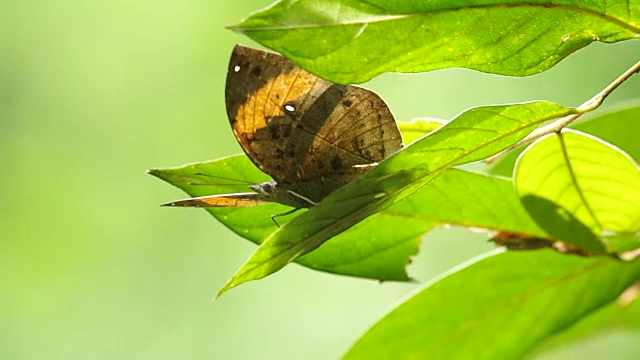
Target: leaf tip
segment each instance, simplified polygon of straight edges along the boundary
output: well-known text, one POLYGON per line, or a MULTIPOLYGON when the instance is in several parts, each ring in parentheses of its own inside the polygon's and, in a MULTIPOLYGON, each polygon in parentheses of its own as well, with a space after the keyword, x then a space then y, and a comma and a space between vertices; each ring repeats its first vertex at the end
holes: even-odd
POLYGON ((226 292, 232 288, 238 285, 239 284, 234 283, 233 279, 231 279, 218 291, 212 300, 216 300, 226 292))
POLYGON ((148 169, 144 172, 147 174, 154 176, 159 177, 160 171, 161 170, 155 169, 148 169))
POLYGON ((225 29, 230 30, 236 32, 242 32, 241 24, 236 24, 232 25, 227 25, 226 24, 225 29))

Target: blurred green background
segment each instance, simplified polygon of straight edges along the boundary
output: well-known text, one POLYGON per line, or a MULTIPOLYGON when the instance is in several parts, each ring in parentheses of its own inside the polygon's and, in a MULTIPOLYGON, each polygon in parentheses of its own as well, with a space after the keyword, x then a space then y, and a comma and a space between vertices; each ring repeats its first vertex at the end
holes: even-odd
MULTIPOLYGON (((145 169, 213 159, 241 152, 226 120, 223 92, 228 58, 234 43, 256 44, 225 29, 271 1, 64 1, 8 1, 0 12, 0 149, 3 173, 0 179, 2 202, 0 253, 0 359, 164 359, 205 357, 216 359, 326 359, 338 357, 364 330, 419 285, 385 283, 328 275, 292 265, 274 276, 239 287, 212 303, 211 297, 251 254, 255 247, 234 235, 202 210, 159 208, 158 204, 184 196, 179 191, 144 173, 145 169)), ((614 45, 593 44, 542 75, 519 79, 487 75, 466 70, 450 70, 417 75, 385 74, 367 85, 382 94, 399 121, 421 116, 449 118, 471 106, 539 99, 555 101, 568 106, 580 105, 640 58, 640 44, 628 42, 614 45)), ((408 270, 422 283, 452 266, 491 248, 484 235, 457 229, 441 229, 426 236, 420 253, 408 270)), ((607 100, 607 107, 640 94, 640 76, 636 76, 607 100)), ((613 341, 617 351, 627 351, 633 342, 620 336, 589 348, 589 354, 610 354, 613 341)))

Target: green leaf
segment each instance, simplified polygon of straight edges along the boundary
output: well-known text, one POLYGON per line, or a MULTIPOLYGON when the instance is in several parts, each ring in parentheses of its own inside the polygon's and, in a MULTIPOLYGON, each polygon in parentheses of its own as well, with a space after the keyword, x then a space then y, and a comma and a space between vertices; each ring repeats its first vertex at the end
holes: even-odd
POLYGON ((529 358, 535 358, 546 353, 551 353, 555 350, 565 348, 572 346, 577 347, 581 346, 586 341, 590 342, 598 336, 609 335, 616 332, 627 333, 631 331, 640 332, 640 299, 636 298, 629 301, 625 298, 628 293, 632 296, 633 290, 637 291, 637 287, 632 286, 615 301, 605 306, 586 317, 576 324, 565 331, 551 338, 537 347, 527 354, 529 358))
POLYGON ((570 114, 576 111, 543 101, 522 104, 482 107, 469 110, 435 132, 387 159, 366 174, 331 194, 318 205, 284 225, 267 238, 248 261, 220 291, 219 295, 227 290, 244 282, 264 277, 280 269, 293 260, 314 250, 326 241, 368 217, 389 207, 419 190, 446 169, 452 166, 482 159, 504 149, 521 139, 542 122, 570 114))
MULTIPOLYGON (((337 237, 334 242, 319 251, 297 260, 301 264, 317 270, 346 275, 384 280, 409 281, 405 268, 410 256, 417 254, 422 235, 438 224, 419 217, 415 217, 399 212, 394 214, 378 214, 357 225, 347 233, 337 237)), ((192 164, 174 168, 149 170, 149 173, 183 190, 192 197, 216 194, 249 191, 247 184, 257 184, 270 179, 256 168, 244 154, 212 161, 192 164)), ((267 236, 278 228, 269 216, 286 212, 292 208, 274 203, 255 207, 231 208, 210 208, 206 210, 222 223, 239 235, 257 244, 261 244, 267 236)), ((279 216, 278 221, 284 223, 302 212, 283 218, 279 216)), ((190 211, 183 208, 179 211, 190 211)))
POLYGON ((399 122, 398 126, 401 132, 404 143, 408 144, 421 137, 426 135, 444 125, 445 121, 438 119, 417 118, 419 119, 414 119, 409 122, 399 122))
MULTIPOLYGON (((345 232, 338 235, 318 249, 296 260, 300 264, 317 270, 339 274, 383 280, 408 281, 405 266, 411 256, 416 254, 423 234, 440 224, 447 224, 523 234, 530 237, 544 237, 548 236, 529 216, 520 203, 510 180, 478 174, 456 169, 449 169, 431 183, 406 200, 366 219, 345 232)), ((151 174, 185 191, 191 196, 200 196, 219 193, 246 191, 246 185, 236 185, 242 182, 258 183, 268 179, 250 161, 246 156, 241 155, 203 163, 186 165, 178 168, 149 170, 151 174), (230 177, 244 181, 230 181, 230 177)), ((259 245, 277 227, 270 219, 271 214, 284 212, 290 208, 274 204, 250 208, 222 208, 206 209, 217 219, 239 235, 259 245)))
MULTIPOLYGON (((216 194, 246 192, 250 191, 248 185, 257 184, 270 180, 268 176, 261 172, 245 155, 238 155, 207 162, 190 164, 179 167, 166 169, 151 169, 148 173, 159 178, 164 181, 183 190, 191 197, 195 197, 216 194)), ((268 235, 277 229, 276 224, 271 220, 270 215, 284 213, 292 208, 275 203, 254 207, 232 208, 211 208, 205 209, 217 219, 239 235, 257 244, 261 243, 268 235)), ((201 209, 168 208, 169 211, 196 211, 201 209)), ((294 216, 277 219, 283 222, 294 216)))
MULTIPOLYGON (((575 123, 568 127, 590 134, 600 138, 605 141, 615 145, 628 153, 631 157, 637 161, 640 159, 640 143, 637 136, 640 132, 640 105, 637 102, 624 104, 613 110, 595 115, 586 121, 575 123)), ((489 168, 491 174, 506 176, 512 176, 514 166, 517 158, 526 147, 522 147, 511 151, 489 168)), ((586 114, 586 117, 592 114, 586 114)))
POLYGON ((594 253, 601 252, 605 249, 596 236, 606 231, 622 233, 633 233, 640 230, 640 173, 631 159, 625 154, 611 145, 573 130, 567 130, 560 134, 552 134, 540 139, 531 145, 521 156, 517 164, 514 178, 516 191, 521 198, 524 206, 538 223, 556 238, 567 242, 594 253))
POLYGON ((345 359, 512 359, 521 357, 525 352, 550 336, 568 327, 586 315, 609 303, 640 276, 640 260, 628 263, 608 257, 583 257, 561 254, 549 249, 507 252, 478 259, 448 273, 425 287, 382 319, 365 333, 346 354, 345 359))
POLYGON ((608 43, 637 38, 640 34, 640 4, 637 0, 598 2, 571 0, 509 1, 465 0, 453 2, 438 1, 332 0, 284 0, 254 14, 231 29, 243 33, 262 44, 282 53, 306 69, 326 79, 343 84, 364 82, 384 72, 420 72, 453 67, 463 67, 490 73, 517 76, 532 75, 548 69, 570 54, 596 41, 608 43))

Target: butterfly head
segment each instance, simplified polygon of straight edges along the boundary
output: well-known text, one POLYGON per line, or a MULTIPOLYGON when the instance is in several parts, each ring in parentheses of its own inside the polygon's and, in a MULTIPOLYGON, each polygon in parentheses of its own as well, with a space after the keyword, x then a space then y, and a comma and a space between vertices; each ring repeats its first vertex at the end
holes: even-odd
POLYGON ((317 204, 309 199, 289 189, 285 186, 281 186, 274 180, 256 185, 251 185, 250 188, 258 194, 261 200, 265 201, 276 202, 297 208, 307 208, 317 204))

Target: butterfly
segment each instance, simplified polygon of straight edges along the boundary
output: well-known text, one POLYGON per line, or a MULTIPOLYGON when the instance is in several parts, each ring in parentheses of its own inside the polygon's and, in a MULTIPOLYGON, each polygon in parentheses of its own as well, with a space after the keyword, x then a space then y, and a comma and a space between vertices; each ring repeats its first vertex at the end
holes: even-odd
POLYGON ((251 192, 211 195, 170 202, 165 206, 202 207, 232 207, 253 206, 271 202, 277 202, 298 209, 314 206, 329 194, 363 174, 384 159, 402 148, 402 139, 395 120, 385 102, 372 91, 352 85, 339 85, 322 79, 300 68, 281 55, 238 45, 234 48, 228 67, 225 96, 227 114, 235 137, 246 154, 260 170, 274 180, 250 186, 251 192))

